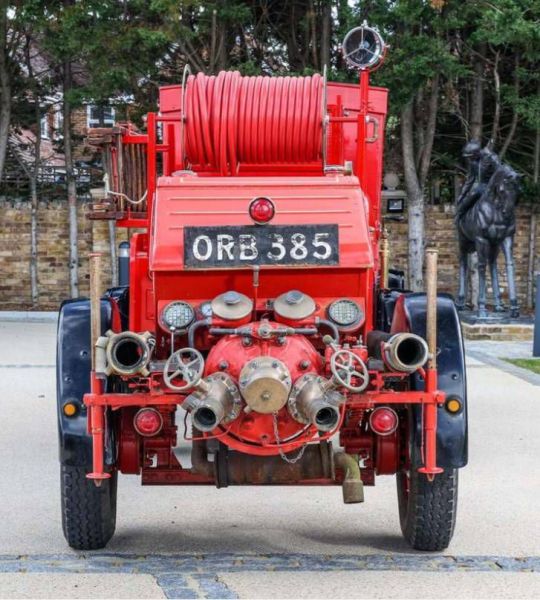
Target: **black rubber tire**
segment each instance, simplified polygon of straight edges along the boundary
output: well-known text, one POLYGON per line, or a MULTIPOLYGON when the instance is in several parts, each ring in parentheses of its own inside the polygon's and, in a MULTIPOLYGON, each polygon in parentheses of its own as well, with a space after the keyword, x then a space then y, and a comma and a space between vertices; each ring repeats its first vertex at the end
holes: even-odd
POLYGON ((412 548, 423 551, 441 551, 448 547, 452 538, 455 526, 456 518, 458 490, 458 470, 446 468, 443 473, 435 476, 433 480, 429 481, 425 474, 418 473, 416 465, 410 472, 403 470, 397 473, 397 487, 400 523, 403 535, 412 548))
POLYGON ((94 482, 86 478, 88 470, 83 467, 78 467, 61 465, 61 492, 62 524, 64 535, 70 547, 79 550, 92 550, 104 548, 114 534, 116 522, 117 474, 114 470, 110 478, 102 481, 101 486, 97 487, 94 482))

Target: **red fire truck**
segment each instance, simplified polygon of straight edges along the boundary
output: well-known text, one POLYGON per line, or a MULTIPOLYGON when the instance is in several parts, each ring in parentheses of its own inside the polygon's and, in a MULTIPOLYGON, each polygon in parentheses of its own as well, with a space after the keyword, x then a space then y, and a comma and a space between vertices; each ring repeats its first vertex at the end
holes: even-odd
POLYGON ((379 32, 364 25, 349 32, 343 44, 345 58, 359 70, 359 84, 329 83, 324 73, 305 77, 244 77, 234 71, 213 76, 185 72, 181 84, 162 87, 158 113, 148 113, 145 133, 128 124, 91 133, 101 146, 106 174, 105 196, 91 206, 90 218, 114 220, 130 232, 129 280, 104 292, 101 288, 100 255, 90 255, 90 299, 67 300, 61 307, 58 328, 57 375, 63 530, 69 545, 78 549, 104 548, 115 531, 117 474, 139 475, 143 485, 294 485, 342 486, 344 503, 360 503, 378 475, 395 475, 401 530, 413 548, 438 551, 448 546, 455 524, 458 469, 467 463, 467 418, 464 355, 459 321, 452 298, 436 292, 436 251, 426 252, 426 294, 406 292, 403 273, 389 267, 389 243, 383 232, 380 196, 387 90, 369 85, 369 74, 385 52, 379 32), (177 449, 189 442, 190 460, 183 459, 177 449))

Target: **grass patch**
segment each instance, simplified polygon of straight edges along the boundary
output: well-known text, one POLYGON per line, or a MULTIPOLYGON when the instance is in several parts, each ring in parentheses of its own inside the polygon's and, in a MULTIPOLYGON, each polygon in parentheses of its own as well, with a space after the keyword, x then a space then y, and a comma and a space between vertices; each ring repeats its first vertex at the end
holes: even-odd
POLYGON ((540 358, 522 359, 524 358, 507 358, 506 361, 517 366, 528 370, 536 374, 540 374, 540 358))

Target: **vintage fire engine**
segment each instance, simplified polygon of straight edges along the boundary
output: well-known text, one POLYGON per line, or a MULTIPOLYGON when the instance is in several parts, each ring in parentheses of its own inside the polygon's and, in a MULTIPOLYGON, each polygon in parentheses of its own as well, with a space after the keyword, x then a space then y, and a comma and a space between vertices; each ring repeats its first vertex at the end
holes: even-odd
POLYGON ((148 113, 145 133, 129 125, 98 131, 107 176, 105 196, 91 206, 90 218, 112 219, 130 232, 129 281, 104 293, 100 288, 100 255, 90 256, 90 299, 67 300, 61 307, 58 329, 57 376, 63 530, 70 547, 81 549, 104 548, 115 530, 117 474, 139 475, 143 485, 341 485, 345 503, 359 503, 377 475, 396 475, 400 528, 412 548, 438 551, 448 546, 455 524, 458 469, 467 463, 467 420, 465 368, 460 326, 453 300, 436 291, 436 252, 427 250, 426 294, 405 292, 403 273, 389 268, 388 242, 383 233, 380 194, 387 90, 369 85, 369 74, 385 52, 379 32, 365 25, 349 32, 343 44, 345 58, 360 71, 359 85, 327 82, 325 74, 306 77, 244 77, 233 71, 210 76, 185 72, 182 83, 161 88, 159 113, 148 113))

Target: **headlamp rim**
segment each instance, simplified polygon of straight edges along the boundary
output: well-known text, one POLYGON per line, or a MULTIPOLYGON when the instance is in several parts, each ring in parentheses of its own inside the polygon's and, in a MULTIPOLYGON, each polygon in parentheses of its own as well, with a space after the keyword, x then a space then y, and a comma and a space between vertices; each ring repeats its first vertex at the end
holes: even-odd
POLYGON ((195 316, 195 310, 193 306, 188 302, 184 300, 173 300, 165 305, 160 312, 159 319, 159 323, 162 328, 167 331, 171 332, 180 330, 189 327, 194 320, 195 316), (191 312, 191 319, 180 327, 172 326, 168 324, 165 318, 166 313, 172 306, 179 304, 188 307, 191 312))

